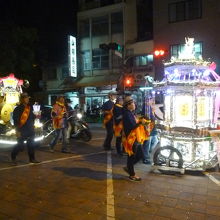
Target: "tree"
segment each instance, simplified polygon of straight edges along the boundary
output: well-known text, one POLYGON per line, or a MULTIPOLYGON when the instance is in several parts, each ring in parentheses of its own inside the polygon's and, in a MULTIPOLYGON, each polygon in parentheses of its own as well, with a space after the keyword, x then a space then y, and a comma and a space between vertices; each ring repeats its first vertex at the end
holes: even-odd
POLYGON ((32 28, 28 28, 16 26, 11 24, 0 24, 0 76, 8 75, 8 73, 15 73, 15 76, 18 78, 31 80, 34 74, 36 66, 35 54, 37 43, 38 38, 36 29, 32 28))

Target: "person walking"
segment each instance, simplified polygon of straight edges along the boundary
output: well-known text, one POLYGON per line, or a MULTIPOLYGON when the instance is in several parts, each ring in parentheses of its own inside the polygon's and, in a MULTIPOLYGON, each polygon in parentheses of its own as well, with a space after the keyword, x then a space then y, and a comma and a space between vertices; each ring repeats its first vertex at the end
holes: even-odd
POLYGON ((103 104, 102 109, 102 110, 104 114, 104 118, 103 123, 106 129, 106 137, 103 146, 105 150, 111 150, 111 143, 113 136, 113 113, 114 101, 116 97, 116 93, 114 92, 110 92, 108 95, 109 100, 103 104))
POLYGON ((18 164, 16 163, 16 157, 20 151, 23 151, 25 142, 26 140, 28 153, 30 163, 38 163, 40 162, 35 159, 35 147, 34 136, 35 138, 34 124, 35 116, 33 112, 32 106, 29 105, 29 100, 30 98, 27 93, 22 93, 20 96, 20 104, 14 109, 13 114, 13 118, 15 129, 16 129, 17 143, 13 149, 11 153, 11 159, 14 165, 18 164))
POLYGON ((73 117, 72 117, 74 113, 74 110, 71 105, 72 102, 68 97, 65 101, 67 113, 68 113, 67 126, 67 130, 66 137, 67 143, 70 143, 70 139, 72 130, 74 125, 73 121, 73 117))
POLYGON ((127 165, 128 166, 123 169, 129 174, 129 179, 133 181, 139 181, 142 179, 136 175, 134 169, 134 165, 143 157, 143 153, 141 147, 141 143, 148 137, 145 137, 146 133, 145 133, 143 125, 141 125, 147 121, 143 119, 139 120, 137 119, 134 113, 135 109, 135 105, 134 101, 131 96, 127 96, 124 101, 123 119, 123 134, 122 141, 125 151, 128 155, 127 160, 127 165))
POLYGON ((119 156, 123 156, 121 143, 122 141, 122 131, 123 125, 122 121, 123 113, 123 98, 121 97, 117 97, 116 102, 115 106, 114 104, 113 114, 114 124, 113 126, 114 130, 114 134, 116 138, 116 147, 117 153, 119 156))
POLYGON ((145 105, 144 106, 142 114, 147 120, 150 120, 150 135, 148 140, 145 140, 144 144, 143 142, 143 150, 144 156, 143 163, 146 164, 151 164, 151 159, 150 161, 151 155, 151 153, 158 143, 159 142, 157 128, 156 130, 155 123, 156 118, 155 116, 155 112, 154 101, 152 97, 149 97, 145 105))
POLYGON ((66 110, 64 97, 60 96, 61 97, 58 97, 56 102, 53 106, 51 113, 53 125, 53 127, 55 131, 55 135, 50 144, 50 151, 53 152, 54 152, 54 147, 57 143, 61 135, 62 135, 62 147, 61 152, 64 153, 69 153, 69 151, 67 151, 66 131, 67 129, 67 112, 66 110))

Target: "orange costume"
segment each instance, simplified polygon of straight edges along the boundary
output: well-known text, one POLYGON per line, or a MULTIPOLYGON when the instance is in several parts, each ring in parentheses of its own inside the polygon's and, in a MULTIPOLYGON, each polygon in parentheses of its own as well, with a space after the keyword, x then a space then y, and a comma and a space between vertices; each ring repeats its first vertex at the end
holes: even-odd
POLYGON ((66 108, 64 104, 57 101, 53 106, 52 113, 51 111, 52 116, 53 124, 54 129, 59 129, 64 127, 64 114, 68 113, 66 112, 66 108))
POLYGON ((104 116, 103 125, 106 129, 106 137, 103 146, 105 150, 107 150, 111 149, 111 143, 113 136, 113 114, 114 102, 110 100, 109 100, 103 104, 102 109, 104 113, 104 116))
POLYGON ((113 124, 114 133, 115 137, 119 137, 121 136, 122 128, 123 130, 122 115, 122 110, 123 106, 119 104, 115 104, 115 106, 113 110, 114 120, 114 126, 113 124))
POLYGON ((113 118, 113 108, 110 110, 105 110, 104 113, 103 126, 105 127, 108 122, 113 118))
POLYGON ((123 132, 123 135, 122 142, 126 152, 127 152, 129 156, 135 153, 133 151, 132 148, 133 146, 135 141, 136 141, 141 144, 143 144, 145 140, 148 140, 150 135, 150 131, 149 120, 145 120, 145 125, 141 124, 140 125, 140 120, 138 120, 134 115, 137 124, 139 125, 136 128, 132 129, 130 133, 129 133, 127 137, 126 136, 123 132))
POLYGON ((28 105, 26 105, 22 114, 20 118, 20 120, 18 126, 20 128, 25 124, 29 116, 30 112, 30 106, 28 105))

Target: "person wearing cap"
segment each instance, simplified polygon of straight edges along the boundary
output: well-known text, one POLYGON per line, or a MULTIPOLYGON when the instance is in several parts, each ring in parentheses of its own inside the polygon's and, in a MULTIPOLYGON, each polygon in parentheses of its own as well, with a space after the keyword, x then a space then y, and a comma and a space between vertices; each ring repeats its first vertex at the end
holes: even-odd
POLYGON ((106 137, 103 146, 105 150, 111 150, 111 143, 113 136, 114 131, 113 130, 113 115, 114 101, 116 97, 116 93, 114 92, 110 92, 108 95, 109 100, 103 104, 102 109, 102 110, 104 114, 104 118, 103 122, 104 126, 106 129, 106 137))
POLYGON ((32 106, 29 105, 29 98, 30 98, 27 93, 22 93, 20 96, 20 104, 14 109, 13 114, 13 118, 15 129, 16 129, 17 143, 13 149, 11 153, 11 158, 13 163, 16 164, 16 157, 20 151, 22 151, 24 147, 24 142, 27 141, 27 146, 29 158, 30 163, 39 163, 35 158, 35 150, 34 135, 35 137, 34 124, 35 116, 33 112, 32 106))
POLYGON ((59 96, 56 101, 56 102, 53 106, 51 113, 53 125, 53 127, 55 131, 55 135, 53 139, 50 144, 50 151, 53 152, 54 152, 54 147, 57 143, 62 133, 62 147, 61 152, 64 153, 69 153, 66 148, 67 142, 66 137, 67 119, 67 112, 65 104, 65 101, 63 96, 59 96))
POLYGON ((114 105, 113 114, 114 125, 113 126, 114 130, 114 134, 116 138, 116 147, 117 153, 119 156, 123 156, 121 144, 122 138, 122 129, 123 125, 122 121, 123 113, 123 98, 119 96, 116 100, 116 104, 114 105))
POLYGON ((141 145, 145 139, 145 134, 143 129, 143 125, 146 121, 142 119, 138 120, 135 115, 134 113, 135 109, 135 105, 134 101, 131 96, 127 96, 124 100, 123 121, 123 134, 122 141, 125 151, 128 155, 127 161, 127 165, 128 166, 123 169, 129 174, 129 179, 133 181, 140 181, 141 179, 140 177, 136 176, 134 169, 134 164, 135 164, 142 158, 143 154, 141 147, 141 145))

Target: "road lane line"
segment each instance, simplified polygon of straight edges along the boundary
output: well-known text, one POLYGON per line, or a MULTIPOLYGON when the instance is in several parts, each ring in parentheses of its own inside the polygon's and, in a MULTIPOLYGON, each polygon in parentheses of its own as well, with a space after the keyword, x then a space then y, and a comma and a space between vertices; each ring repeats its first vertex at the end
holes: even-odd
POLYGON ((111 151, 107 151, 107 220, 111 220, 115 219, 115 215, 114 202, 114 193, 113 186, 112 169, 112 160, 111 151))
POLYGON ((76 155, 69 157, 59 158, 51 160, 43 161, 39 163, 35 164, 31 163, 21 165, 17 165, 8 167, 0 168, 0 171, 13 169, 17 168, 21 168, 30 166, 34 166, 50 163, 54 162, 67 160, 70 159, 82 158, 83 157, 95 155, 104 153, 105 152, 107 151, 102 151, 100 152, 92 153, 81 155, 76 155))
POLYGON ((203 173, 213 182, 219 186, 220 186, 220 181, 215 178, 215 177, 210 174, 206 172, 203 173))

